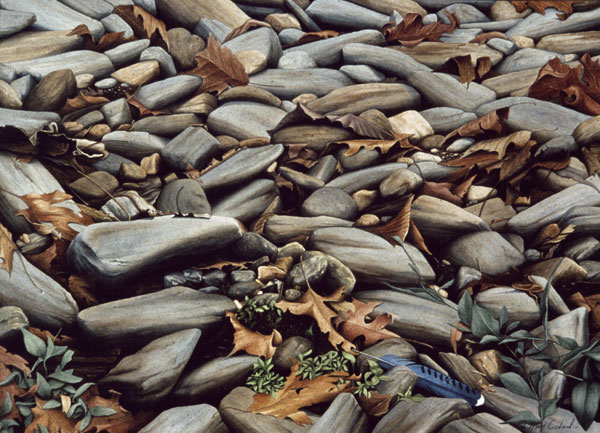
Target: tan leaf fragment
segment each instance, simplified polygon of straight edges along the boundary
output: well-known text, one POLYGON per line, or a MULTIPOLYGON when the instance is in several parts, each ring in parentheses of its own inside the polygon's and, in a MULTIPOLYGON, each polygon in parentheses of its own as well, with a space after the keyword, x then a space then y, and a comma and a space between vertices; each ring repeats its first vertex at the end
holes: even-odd
POLYGON ((511 144, 520 149, 526 146, 531 137, 531 131, 521 130, 523 131, 517 131, 507 136, 494 139, 484 140, 476 143, 464 152, 463 156, 467 156, 479 151, 482 151, 496 153, 498 159, 503 159, 505 156, 508 149, 511 144))
POLYGON ((411 220, 407 239, 409 242, 420 250, 432 256, 433 255, 425 243, 424 239, 415 223, 411 220))
POLYGON ((444 143, 454 136, 465 137, 475 137, 490 132, 494 132, 498 134, 501 134, 505 127, 504 122, 508 117, 510 107, 505 107, 491 112, 462 126, 451 132, 444 138, 444 143))
POLYGON ((135 36, 127 38, 124 36, 124 32, 110 32, 106 33, 96 42, 88 27, 82 24, 73 29, 68 35, 77 35, 83 37, 83 49, 102 52, 113 48, 124 43, 136 40, 135 36))
POLYGON ((347 320, 341 323, 339 327, 340 333, 346 337, 349 341, 353 341, 360 336, 364 337, 364 345, 368 347, 384 339, 391 338, 400 338, 400 336, 384 328, 391 322, 393 318, 391 314, 385 313, 378 316, 372 321, 367 323, 364 319, 382 302, 370 302, 364 303, 354 298, 352 302, 356 310, 350 313, 347 320))
POLYGON ((274 355, 276 348, 282 341, 282 336, 276 329, 269 335, 265 335, 249 329, 237 320, 235 312, 226 312, 226 317, 228 317, 235 331, 234 336, 234 347, 231 352, 227 355, 228 357, 240 351, 244 351, 251 355, 262 356, 268 359, 274 355))
MULTIPOLYGON (((450 336, 450 342, 454 352, 456 355, 458 350, 457 345, 460 340, 461 340, 463 333, 458 329, 454 327, 451 327, 450 336)), ((467 327, 460 321, 456 323, 456 325, 465 328, 467 327)))
POLYGON ((14 251, 18 248, 12 239, 12 235, 8 229, 0 223, 0 260, 2 261, 0 264, 0 269, 6 270, 10 275, 12 271, 13 255, 14 251))
POLYGON ((52 245, 42 252, 37 254, 29 255, 27 257, 28 261, 47 274, 50 275, 52 274, 52 263, 56 258, 58 254, 56 242, 55 240, 52 245))
POLYGON ((362 229, 371 233, 376 234, 384 238, 389 242, 395 245, 396 243, 392 236, 399 236, 403 241, 405 240, 410 228, 411 214, 411 207, 414 196, 411 194, 405 202, 402 208, 395 217, 386 223, 375 227, 364 227, 362 229))
POLYGON ((81 109, 97 105, 99 106, 105 103, 109 102, 109 99, 100 95, 98 91, 82 89, 76 96, 72 98, 68 98, 66 104, 57 112, 62 116, 73 112, 81 109))
POLYGON ((479 34, 470 41, 468 42, 472 43, 483 44, 487 43, 490 39, 498 38, 503 39, 507 39, 505 34, 501 32, 497 31, 490 31, 492 32, 487 32, 479 34))
POLYGON ((584 0, 511 0, 511 2, 515 7, 518 12, 523 12, 528 7, 541 14, 545 14, 545 8, 554 8, 563 13, 558 15, 559 18, 563 20, 573 13, 573 4, 580 3, 584 0))
POLYGON ((396 41, 405 46, 409 47, 413 47, 425 40, 438 41, 443 33, 451 33, 460 26, 460 20, 456 14, 445 11, 450 23, 446 24, 441 22, 437 22, 425 25, 422 24, 422 16, 414 13, 409 13, 405 14, 401 23, 397 24, 391 22, 383 26, 382 31, 387 41, 396 41))
POLYGON ((348 150, 343 154, 346 156, 351 156, 357 153, 360 149, 364 148, 368 150, 373 150, 378 149, 383 154, 387 153, 396 146, 407 148, 412 148, 413 146, 409 143, 408 139, 412 134, 403 134, 392 140, 370 139, 363 139, 339 141, 333 144, 337 144, 348 145, 348 150))
POLYGON ((363 411, 368 415, 374 417, 380 417, 386 414, 389 410, 389 406, 396 396, 389 394, 381 394, 376 391, 370 391, 370 397, 367 397, 361 394, 362 395, 357 396, 357 400, 363 411))
POLYGON ((64 412, 60 408, 50 409, 41 409, 47 402, 36 397, 36 406, 31 409, 33 415, 33 419, 26 429, 24 433, 35 433, 39 430, 39 426, 43 426, 51 433, 80 433, 80 430, 76 426, 76 420, 68 418, 64 412))
POLYGON ((232 30, 225 38, 222 42, 224 43, 252 29, 260 27, 265 27, 272 28, 271 25, 263 21, 258 20, 254 19, 248 19, 240 26, 232 30))
POLYGON ((167 47, 169 50, 169 45, 166 26, 164 22, 154 16, 140 6, 136 5, 132 6, 126 6, 122 5, 114 8, 114 13, 121 17, 126 23, 130 25, 133 30, 135 35, 139 38, 147 38, 155 42, 159 37, 162 41, 167 47))
POLYGON ((339 32, 332 30, 323 30, 316 32, 308 32, 303 34, 294 44, 290 45, 290 47, 295 46, 301 45, 313 42, 315 41, 327 39, 333 37, 339 36, 339 32))

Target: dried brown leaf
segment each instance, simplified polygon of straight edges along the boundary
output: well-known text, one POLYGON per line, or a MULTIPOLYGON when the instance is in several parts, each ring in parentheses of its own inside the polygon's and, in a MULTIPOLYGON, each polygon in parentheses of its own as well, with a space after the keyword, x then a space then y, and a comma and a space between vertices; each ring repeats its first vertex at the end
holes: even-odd
POLYGON ((387 222, 381 225, 373 227, 364 227, 363 230, 381 236, 391 243, 395 244, 397 243, 393 240, 393 236, 399 236, 403 241, 405 240, 410 228, 411 214, 411 207, 414 196, 411 194, 406 200, 403 206, 394 218, 387 222))
POLYGON ((241 26, 237 27, 230 32, 225 38, 222 42, 224 43, 252 29, 260 27, 266 27, 271 28, 271 25, 263 21, 258 20, 254 19, 247 19, 241 26))
POLYGON ((423 185, 421 188, 421 194, 428 195, 434 197, 436 197, 449 202, 458 206, 462 208, 462 199, 452 192, 452 190, 455 186, 454 184, 445 182, 438 182, 424 181, 423 185))
POLYGON ((13 255, 14 251, 18 248, 12 239, 12 235, 9 230, 0 223, 0 260, 2 261, 0 264, 0 269, 6 270, 10 275, 12 271, 13 255))
POLYGON ((387 394, 381 394, 376 391, 370 391, 370 397, 367 397, 361 394, 362 395, 357 396, 357 400, 363 411, 368 415, 374 417, 380 417, 384 415, 389 411, 389 407, 391 403, 396 397, 395 395, 387 394))
POLYGON ((34 418, 25 430, 25 433, 36 433, 41 425, 44 427, 51 433, 80 433, 80 430, 76 426, 76 420, 68 418, 64 412, 60 408, 50 409, 41 409, 47 402, 36 397, 36 406, 31 409, 34 418))
POLYGON ((235 312, 226 312, 226 317, 228 317, 235 331, 233 338, 234 347, 228 355, 228 357, 240 351, 244 351, 251 355, 261 356, 267 358, 271 358, 274 354, 276 350, 276 346, 280 344, 282 340, 281 334, 275 329, 270 335, 265 335, 249 329, 237 320, 235 312))
POLYGON ((99 106, 109 102, 109 99, 105 97, 100 95, 94 91, 83 90, 79 90, 79 93, 73 98, 69 98, 65 104, 58 112, 61 116, 74 112, 78 110, 98 105, 99 106))
POLYGON ((305 44, 334 37, 339 36, 339 32, 332 30, 323 30, 316 32, 308 32, 303 34, 298 41, 290 46, 291 47, 305 44))
POLYGON ((344 156, 351 156, 355 154, 363 148, 370 150, 378 149, 383 154, 388 153, 392 148, 397 147, 406 148, 410 149, 415 148, 408 140, 411 134, 405 134, 401 135, 397 135, 395 139, 391 140, 361 139, 339 141, 331 144, 338 144, 347 145, 349 149, 344 152, 344 156))
POLYGON ((488 42, 489 40, 494 38, 507 39, 505 34, 498 31, 491 31, 493 32, 488 32, 482 33, 478 35, 470 41, 469 42, 471 43, 484 44, 488 42))
POLYGON ((491 61, 489 57, 478 57, 475 62, 472 59, 471 54, 460 56, 455 56, 444 63, 438 70, 439 71, 454 74, 459 76, 459 82, 468 84, 474 81, 481 82, 482 80, 490 77, 492 65, 491 61))
POLYGON ((54 241, 53 244, 45 250, 40 253, 27 256, 28 261, 47 274, 50 275, 52 274, 52 263, 56 258, 58 253, 57 250, 57 245, 54 241))
POLYGON ((139 5, 129 6, 122 5, 115 7, 113 12, 122 18, 133 30, 136 37, 143 39, 147 38, 154 42, 155 42, 160 38, 169 50, 169 45, 165 23, 151 14, 139 5))
POLYGON ((413 47, 425 40, 438 41, 443 33, 451 33, 460 26, 460 20, 456 14, 445 12, 451 23, 445 24, 438 22, 433 23, 423 26, 422 21, 422 16, 414 13, 409 13, 404 16, 402 22, 397 25, 392 22, 387 24, 382 28, 382 32, 386 38, 387 41, 391 42, 396 41, 408 47, 413 47))
POLYGON ((81 276, 73 274, 68 278, 68 291, 71 293, 78 304, 87 307, 85 308, 100 304, 95 296, 92 292, 92 287, 91 283, 81 276))
MULTIPOLYGON (((22 371, 26 376, 30 376, 30 370, 28 366, 28 361, 27 361, 19 355, 8 352, 7 349, 0 345, 0 373, 4 375, 6 372, 4 369, 8 367, 14 367, 22 371)), ((5 377, 0 377, 0 382, 7 378, 5 377)))
MULTIPOLYGON (((463 333, 458 329, 454 327, 451 327, 450 336, 450 342, 452 347, 455 354, 457 354, 458 349, 457 346, 458 342, 461 340, 463 333)), ((461 321, 457 322, 455 326, 459 326, 464 328, 466 327, 461 321)))
POLYGON ((367 323, 365 319, 381 302, 370 302, 364 303, 354 298, 352 302, 355 308, 354 312, 350 312, 347 319, 341 323, 339 327, 340 333, 350 341, 354 341, 357 337, 364 337, 364 345, 368 347, 384 339, 391 338, 401 338, 396 334, 384 328, 391 322, 393 318, 391 314, 385 313, 378 316, 372 321, 367 323))
POLYGON ((83 37, 83 49, 102 52, 113 48, 124 43, 136 40, 135 35, 128 38, 124 37, 124 32, 110 32, 103 35, 97 43, 86 25, 82 24, 73 29, 68 35, 77 35, 83 37))
POLYGON ((135 99, 136 93, 137 95, 137 91, 130 95, 128 92, 125 92, 126 97, 129 104, 136 108, 139 112, 139 117, 143 117, 148 115, 153 116, 168 114, 170 114, 169 110, 163 109, 155 110, 151 110, 135 99))
POLYGON ((415 223, 411 220, 407 239, 409 242, 420 250, 430 255, 433 255, 425 243, 424 239, 415 223))
POLYGON ((573 4, 580 3, 584 0, 511 0, 511 2, 515 7, 518 12, 523 12, 528 7, 541 14, 545 14, 545 8, 554 8, 563 13, 558 15, 559 18, 564 20, 573 13, 573 4))
POLYGON ((488 133, 493 132, 500 134, 504 131, 505 127, 504 122, 508 117, 510 107, 506 107, 501 109, 495 110, 458 128, 445 136, 444 142, 448 141, 451 138, 456 136, 463 137, 474 137, 488 133))

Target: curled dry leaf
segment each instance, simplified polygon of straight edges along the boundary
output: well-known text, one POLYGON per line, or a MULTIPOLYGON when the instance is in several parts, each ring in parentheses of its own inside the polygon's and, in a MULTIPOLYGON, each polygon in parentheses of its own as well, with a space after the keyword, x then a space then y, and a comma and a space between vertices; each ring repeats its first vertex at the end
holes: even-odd
MULTIPOLYGON (((463 334, 460 330, 455 327, 452 327, 450 333, 450 342, 452 347, 455 354, 457 354, 458 348, 457 346, 459 341, 461 340, 463 334)), ((455 326, 460 327, 467 328, 467 326, 460 322, 460 321, 455 324, 455 326)))
POLYGON ((424 239, 415 223, 411 220, 407 239, 409 242, 420 250, 430 255, 433 255, 425 243, 424 239))
POLYGON ((460 127, 446 135, 442 144, 446 142, 451 138, 456 136, 463 137, 474 137, 492 132, 500 135, 505 129, 504 121, 508 118, 510 106, 501 109, 495 110, 460 127))
POLYGON ((86 108, 97 105, 99 106, 109 102, 109 99, 103 96, 98 92, 93 90, 83 89, 78 91, 78 95, 73 98, 69 98, 65 104, 57 113, 63 116, 73 112, 86 108))
POLYGON ((523 12, 525 9, 530 8, 539 13, 545 14, 545 9, 550 8, 554 8, 563 13, 557 16, 561 19, 566 19, 569 15, 573 13, 573 5, 582 2, 582 0, 512 0, 511 2, 515 7, 518 12, 523 12))
POLYGON ((223 41, 224 43, 252 29, 260 27, 266 27, 271 28, 271 25, 263 21, 258 20, 254 19, 249 19, 244 22, 244 24, 234 29, 227 35, 223 41))
POLYGON ((387 222, 381 225, 373 227, 364 227, 363 230, 376 234, 384 238, 393 245, 398 244, 392 237, 397 236, 404 241, 409 232, 411 219, 411 207, 414 196, 411 194, 405 202, 403 206, 394 218, 387 222))
POLYGON ((156 42, 160 38, 169 50, 169 44, 167 34, 167 30, 164 22, 154 16, 140 6, 136 5, 132 6, 126 6, 123 5, 114 7, 114 13, 121 17, 133 30, 136 37, 144 39, 147 38, 154 42, 156 42))
POLYGON ((480 82, 482 80, 490 77, 492 65, 489 57, 478 57, 474 66, 470 53, 469 55, 457 56, 450 59, 440 68, 440 71, 457 74, 461 83, 470 83, 474 81, 480 82))
POLYGON ((301 45, 317 41, 339 36, 339 32, 332 30, 323 30, 316 32, 309 32, 305 33, 293 44, 288 47, 301 45))
POLYGON ((73 274, 69 277, 68 282, 68 290, 72 295, 79 305, 84 306, 85 308, 100 304, 99 302, 92 292, 92 287, 89 281, 78 275, 73 274))
POLYGON ((357 396, 357 400, 363 411, 368 415, 374 417, 380 417, 384 415, 389 411, 389 407, 391 403, 396 397, 396 395, 386 394, 381 394, 376 391, 370 391, 370 397, 367 397, 361 394, 362 395, 357 396))
POLYGON ((112 32, 106 33, 96 42, 88 27, 82 24, 74 28, 68 35, 80 35, 83 39, 83 49, 92 51, 103 52, 110 49, 127 42, 130 42, 136 40, 135 35, 128 38, 124 36, 124 32, 112 32))
POLYGON ((462 208, 462 199, 452 192, 452 190, 455 186, 454 184, 446 182, 438 182, 424 181, 424 182, 421 188, 421 194, 428 195, 434 197, 436 197, 449 202, 462 208))
POLYGON ((425 25, 422 24, 422 16, 414 13, 409 13, 405 15, 403 21, 397 25, 393 22, 387 24, 382 28, 382 32, 386 38, 387 41, 391 42, 396 41, 405 46, 409 47, 413 47, 425 40, 438 41, 443 33, 451 33, 460 26, 460 20, 456 14, 445 12, 451 23, 447 24, 437 22, 425 25))
POLYGON ((368 347, 384 339, 391 338, 400 338, 400 336, 384 328, 394 319, 390 313, 384 313, 378 316, 372 321, 367 323, 365 319, 381 302, 370 302, 364 303, 354 298, 352 304, 354 307, 354 312, 350 311, 346 320, 341 323, 338 328, 341 334, 350 341, 354 341, 357 337, 364 337, 364 345, 368 347))
POLYGON ((471 43, 484 44, 488 42, 489 40, 494 38, 507 39, 504 33, 496 31, 491 31, 493 32, 488 32, 482 33, 478 35, 469 42, 471 43))
POLYGON ((274 355, 276 348, 282 341, 282 336, 276 329, 269 335, 265 335, 249 329, 239 322, 234 312, 227 312, 226 315, 229 319, 235 331, 233 338, 234 347, 228 355, 228 357, 240 351, 244 351, 251 355, 261 356, 266 358, 270 358, 274 355))
POLYGON ((56 258, 58 254, 56 240, 52 244, 52 245, 40 253, 27 256, 27 260, 39 269, 48 275, 52 275, 52 263, 56 258))
POLYGON ((137 91, 132 94, 131 95, 127 92, 125 92, 126 98, 128 103, 134 107, 139 111, 139 117, 143 117, 148 115, 153 116, 168 114, 171 113, 167 110, 159 109, 161 110, 151 110, 135 99, 137 91))
POLYGON ((226 90, 228 85, 235 86, 241 86, 249 84, 249 79, 244 67, 230 49, 221 46, 220 42, 210 35, 205 49, 196 55, 197 66, 194 68, 185 72, 185 74, 199 76, 204 80, 198 92, 211 92, 215 91, 219 94, 226 90))
POLYGON ((10 275, 12 271, 13 255, 14 251, 18 248, 12 239, 12 235, 8 229, 0 223, 0 268, 6 270, 10 275))
POLYGON ((36 433, 42 425, 49 433, 80 433, 80 430, 76 426, 76 420, 68 418, 61 408, 47 409, 42 408, 47 402, 36 397, 35 399, 36 405, 30 409, 34 417, 25 430, 25 433, 36 433))

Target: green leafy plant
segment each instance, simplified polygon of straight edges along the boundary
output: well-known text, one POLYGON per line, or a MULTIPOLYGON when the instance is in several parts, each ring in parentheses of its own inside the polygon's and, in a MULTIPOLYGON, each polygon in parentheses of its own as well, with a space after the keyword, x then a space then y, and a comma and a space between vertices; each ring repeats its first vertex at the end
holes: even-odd
POLYGON ((266 323, 272 330, 281 322, 283 313, 282 310, 275 305, 275 299, 267 303, 262 303, 255 298, 249 298, 247 295, 241 308, 237 311, 237 319, 249 328, 255 331, 261 325, 266 323))
POLYGON ((411 402, 415 402, 419 403, 423 401, 426 397, 423 395, 419 393, 415 394, 411 393, 413 392, 412 387, 410 387, 403 393, 399 391, 396 396, 398 402, 400 401, 411 402))
POLYGON ((254 392, 258 393, 269 394, 274 398, 275 393, 284 387, 285 381, 285 377, 279 374, 274 371, 274 365, 271 358, 264 360, 260 357, 253 365, 253 370, 246 382, 246 385, 251 388, 254 392))
POLYGON ((355 387, 354 394, 368 398, 372 397, 371 396, 371 392, 377 385, 383 381, 387 381, 391 379, 383 374, 384 372, 382 368, 374 361, 368 359, 369 370, 363 373, 362 378, 355 382, 355 387))
POLYGON ((354 355, 343 351, 339 352, 333 350, 321 355, 319 355, 311 358, 312 350, 308 350, 308 351, 298 356, 300 363, 297 373, 303 380, 306 379, 312 380, 321 375, 333 372, 340 371, 350 372, 354 367, 356 359, 354 355))

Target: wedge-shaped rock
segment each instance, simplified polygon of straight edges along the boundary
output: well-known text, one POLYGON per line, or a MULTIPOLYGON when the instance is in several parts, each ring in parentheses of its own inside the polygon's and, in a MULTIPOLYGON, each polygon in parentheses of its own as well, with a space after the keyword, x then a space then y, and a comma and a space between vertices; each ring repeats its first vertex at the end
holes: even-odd
POLYGON ((162 149, 161 155, 173 169, 184 171, 193 168, 203 168, 217 152, 220 148, 219 142, 211 134, 201 127, 189 127, 179 134, 162 149))
POLYGON ((263 88, 280 98, 290 100, 301 94, 307 93, 311 93, 321 97, 332 91, 352 84, 352 80, 349 79, 346 74, 334 69, 318 68, 312 68, 310 69, 268 69, 261 72, 250 77, 250 84, 263 88))
POLYGON ((250 51, 255 50, 261 52, 267 59, 267 64, 272 67, 276 67, 280 57, 282 56, 282 49, 281 44, 277 35, 273 29, 265 27, 261 27, 257 29, 247 32, 223 44, 223 47, 227 48, 235 54, 244 51, 250 51))
POLYGON ((419 112, 431 126, 435 134, 446 134, 471 121, 476 119, 477 117, 474 113, 465 111, 457 108, 443 107, 435 107, 419 112))
POLYGON ((223 422, 217 409, 209 404, 198 404, 200 405, 176 407, 164 411, 151 422, 144 427, 139 433, 229 433, 229 430, 223 422))
POLYGON ((413 202, 411 212, 411 218, 424 236, 441 240, 449 240, 467 232, 489 230, 489 226, 479 217, 470 213, 459 207, 442 199, 426 195, 421 195, 413 202))
POLYGON ((395 46, 393 49, 411 57, 415 61, 432 68, 438 68, 453 57, 465 55, 470 55, 472 62, 476 63, 478 58, 489 57, 493 65, 497 64, 504 58, 502 53, 489 47, 484 44, 466 43, 425 42, 423 42, 414 47, 395 46))
POLYGON ((204 189, 207 190, 214 188, 226 187, 239 184, 254 177, 263 171, 283 153, 284 148, 282 144, 278 144, 244 149, 214 168, 205 173, 198 178, 204 189))
POLYGON ((377 189, 380 182, 399 169, 406 169, 408 164, 402 163, 388 163, 372 167, 346 173, 334 179, 325 185, 327 187, 341 188, 348 193, 351 194, 362 189, 377 189))
POLYGON ((378 301, 383 303, 374 308, 373 316, 378 316, 387 312, 394 315, 392 321, 386 328, 405 338, 409 338, 426 343, 450 348, 450 334, 452 327, 459 320, 456 305, 448 300, 446 305, 394 290, 367 290, 353 294, 355 297, 364 302, 378 301))
POLYGON ((0 40, 0 62, 7 63, 34 59, 53 55, 81 48, 83 40, 80 36, 74 35, 69 35, 70 30, 63 30, 59 31, 24 31, 10 37, 0 40))
POLYGON ((413 285, 422 282, 432 282, 435 278, 435 273, 421 252, 408 243, 404 244, 405 249, 395 246, 378 236, 356 228, 333 227, 315 230, 310 237, 310 242, 314 249, 321 251, 338 259, 352 270, 359 280, 383 283, 387 282, 406 285, 413 285), (417 268, 418 272, 412 268, 413 262, 417 268))
POLYGON ((497 96, 493 91, 486 87, 476 83, 461 83, 451 75, 443 73, 427 72, 413 72, 408 79, 409 84, 419 90, 432 105, 457 108, 467 111, 474 111, 477 107, 495 100, 497 96))
POLYGON ((327 113, 332 115, 359 114, 370 109, 377 109, 384 112, 397 112, 418 107, 421 101, 419 93, 413 88, 405 84, 397 83, 369 83, 348 86, 338 89, 332 91, 326 95, 307 104, 307 108, 323 114, 327 113))
POLYGON ((224 217, 214 217, 207 219, 167 217, 126 222, 97 223, 87 227, 75 239, 70 245, 67 253, 68 259, 74 269, 99 285, 107 287, 120 285, 151 269, 167 265, 171 261, 207 254, 213 251, 227 246, 241 237, 241 228, 235 219, 224 217))
POLYGON ((97 78, 101 78, 110 74, 115 70, 110 59, 106 55, 92 51, 86 50, 80 50, 78 51, 72 51, 40 58, 9 63, 13 67, 16 69, 18 74, 22 75, 27 74, 44 76, 54 71, 62 69, 71 69, 75 75, 90 74, 97 78))
POLYGON ((182 98, 191 94, 198 89, 202 83, 202 78, 189 75, 177 76, 142 86, 136 93, 136 99, 146 107, 152 110, 161 108, 182 98))
POLYGON ((203 0, 156 0, 157 12, 189 29, 193 29, 201 18, 216 19, 233 28, 243 25, 249 18, 232 0, 212 0, 208 2, 203 0))
POLYGON ((565 19, 560 18, 563 14, 555 8, 548 8, 543 15, 538 13, 533 13, 527 17, 520 23, 506 32, 506 36, 509 38, 513 36, 525 36, 530 38, 537 39, 550 34, 564 33, 597 28, 598 21, 600 18, 600 8, 597 7, 589 11, 573 13, 565 19))
POLYGON ((104 52, 111 60, 115 68, 119 68, 139 60, 141 53, 150 46, 150 39, 141 39, 125 43, 104 52))
POLYGON ((99 382, 99 386, 120 390, 131 403, 151 405, 159 402, 170 393, 186 365, 201 335, 201 331, 197 329, 188 329, 161 337, 153 341, 135 353, 124 358, 99 382))
POLYGON ((169 140, 162 137, 139 131, 115 131, 103 136, 102 141, 105 146, 106 150, 127 158, 138 161, 147 156, 161 152, 169 140))
POLYGON ((241 140, 242 139, 261 137, 270 138, 269 130, 273 129, 287 113, 283 110, 269 105, 245 101, 235 101, 226 103, 210 113, 208 117, 207 122, 210 131, 216 135, 229 135, 241 140), (244 118, 244 122, 239 121, 244 118))
POLYGON ((412 72, 419 71, 431 71, 431 68, 415 60, 410 56, 406 54, 390 48, 379 47, 357 43, 352 43, 343 47, 342 51, 344 63, 349 64, 363 64, 372 66, 382 71, 396 76, 400 78, 407 79, 412 72))
POLYGON ((502 419, 496 417, 488 413, 478 413, 473 416, 459 419, 450 422, 440 430, 440 433, 469 433, 473 432, 500 433, 518 433, 521 431, 508 424, 504 424, 502 419))
POLYGON ((197 328, 204 331, 220 323, 223 319, 226 311, 232 311, 236 308, 234 303, 227 297, 216 294, 207 294, 185 287, 178 286, 148 294, 106 303, 86 309, 80 312, 77 318, 78 325, 88 337, 103 343, 116 345, 142 341, 148 341, 186 329, 197 328))
POLYGON ((320 151, 324 150, 329 143, 350 139, 357 138, 356 134, 351 130, 336 126, 320 124, 316 124, 304 125, 291 125, 277 130, 272 136, 272 141, 279 143, 306 143, 308 148, 320 151))
POLYGON ((566 54, 570 53, 581 54, 588 52, 592 55, 600 54, 600 31, 590 31, 586 32, 566 33, 552 34, 545 36, 538 41, 536 48, 550 51, 562 54, 566 54))
POLYGON ((384 26, 389 20, 388 16, 345 0, 314 0, 306 10, 306 13, 312 18, 318 22, 329 27, 348 29, 362 29, 369 28, 378 30, 384 26))
POLYGON ((496 66, 495 71, 501 74, 516 72, 543 66, 550 60, 556 57, 562 62, 564 62, 564 56, 550 51, 532 48, 524 48, 505 58, 500 64, 496 66))
POLYGON ((368 419, 353 394, 344 392, 339 394, 333 401, 321 418, 311 426, 307 433, 318 433, 326 431, 341 433, 366 433, 370 431, 368 419))
POLYGON ((251 221, 260 215, 273 201, 279 195, 277 187, 274 181, 266 179, 257 179, 237 189, 230 194, 223 197, 213 205, 212 211, 214 215, 225 216, 235 218, 245 223, 251 221))
POLYGON ((291 240, 300 236, 309 236, 317 229, 328 227, 351 227, 353 222, 327 216, 311 217, 301 217, 282 215, 276 215, 269 218, 266 223, 264 228, 265 236, 270 240, 278 245, 282 245, 291 240))

